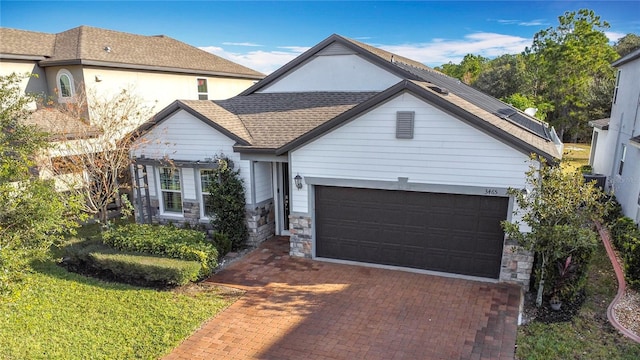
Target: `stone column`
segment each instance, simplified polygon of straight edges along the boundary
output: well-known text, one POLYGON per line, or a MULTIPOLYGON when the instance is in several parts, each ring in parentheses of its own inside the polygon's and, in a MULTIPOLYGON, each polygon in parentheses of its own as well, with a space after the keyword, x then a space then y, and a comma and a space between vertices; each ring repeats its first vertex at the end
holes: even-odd
POLYGON ((312 221, 311 217, 304 215, 293 215, 289 215, 290 241, 290 255, 299 257, 312 258, 312 231, 311 227, 312 221))

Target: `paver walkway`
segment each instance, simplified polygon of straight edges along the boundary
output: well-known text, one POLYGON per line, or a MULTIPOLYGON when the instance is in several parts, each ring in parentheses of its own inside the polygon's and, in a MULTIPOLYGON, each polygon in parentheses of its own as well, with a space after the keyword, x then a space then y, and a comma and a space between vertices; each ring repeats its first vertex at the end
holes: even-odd
POLYGON ((338 264, 288 257, 288 238, 281 237, 268 240, 261 247, 208 280, 248 291, 242 298, 211 320, 174 350, 165 359, 513 359, 516 335, 520 290, 516 286, 492 284, 432 276, 407 272, 338 264))

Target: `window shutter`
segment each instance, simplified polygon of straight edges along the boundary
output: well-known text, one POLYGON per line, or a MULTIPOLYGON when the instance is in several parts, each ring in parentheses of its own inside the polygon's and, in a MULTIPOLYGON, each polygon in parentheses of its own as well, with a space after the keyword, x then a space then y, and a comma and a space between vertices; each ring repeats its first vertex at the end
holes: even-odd
POLYGON ((396 139, 413 139, 414 127, 414 123, 415 111, 397 111, 396 134, 396 139))

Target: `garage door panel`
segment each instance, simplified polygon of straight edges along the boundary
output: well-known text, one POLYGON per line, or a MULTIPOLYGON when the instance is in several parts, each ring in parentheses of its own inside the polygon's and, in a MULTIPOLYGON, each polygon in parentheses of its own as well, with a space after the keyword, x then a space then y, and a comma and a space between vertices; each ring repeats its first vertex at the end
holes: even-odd
POLYGON ((496 278, 499 274, 504 235, 499 222, 507 217, 508 198, 379 190, 315 186, 316 256, 368 262, 496 278))

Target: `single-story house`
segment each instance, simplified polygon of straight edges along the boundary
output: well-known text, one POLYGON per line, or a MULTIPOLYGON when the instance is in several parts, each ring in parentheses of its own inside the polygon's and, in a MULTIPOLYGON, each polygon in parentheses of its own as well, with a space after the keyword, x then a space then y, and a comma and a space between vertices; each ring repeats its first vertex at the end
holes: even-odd
POLYGON ((160 222, 208 223, 206 183, 215 156, 225 154, 239 167, 247 192, 247 220, 252 244, 274 235, 290 235, 290 253, 295 256, 413 269, 435 273, 519 283, 528 288, 532 256, 505 238, 499 221, 513 219, 514 199, 506 193, 509 188, 525 189, 531 153, 553 162, 562 156, 562 144, 552 128, 514 108, 418 62, 338 35, 332 35, 236 97, 220 101, 176 101, 143 125, 132 154, 137 167, 134 176, 140 189, 137 211, 142 219, 160 222))

